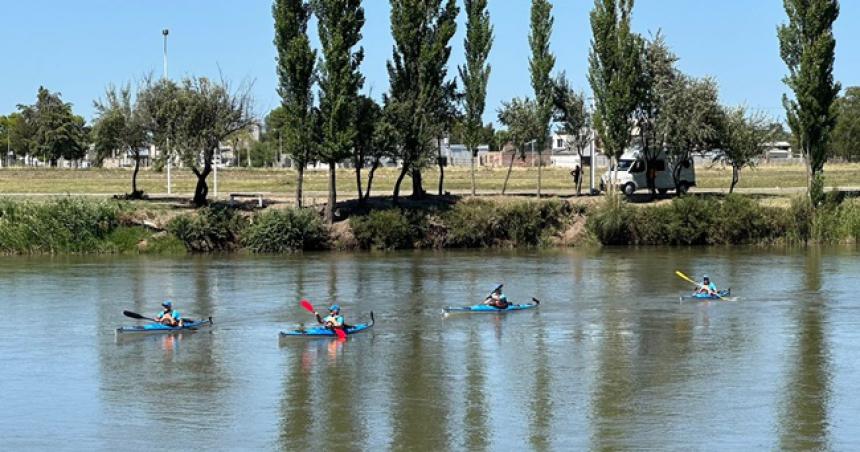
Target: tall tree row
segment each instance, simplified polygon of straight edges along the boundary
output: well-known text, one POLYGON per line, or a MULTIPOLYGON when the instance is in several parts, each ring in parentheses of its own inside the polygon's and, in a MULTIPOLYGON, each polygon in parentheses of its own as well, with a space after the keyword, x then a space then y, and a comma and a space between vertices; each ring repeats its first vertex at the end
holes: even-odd
POLYGON ((304 171, 310 161, 314 158, 316 144, 319 140, 315 136, 316 115, 314 108, 312 88, 314 84, 315 74, 316 51, 312 50, 307 33, 307 27, 311 14, 310 4, 302 0, 275 0, 272 9, 275 25, 275 37, 274 41, 277 52, 278 93, 282 99, 277 132, 283 149, 291 158, 297 172, 296 203, 301 208, 303 201, 303 187, 304 171))
POLYGON ((537 106, 537 117, 536 128, 533 133, 534 145, 538 153, 538 173, 537 196, 541 196, 543 153, 549 144, 550 130, 554 107, 554 84, 551 74, 555 64, 555 58, 551 53, 549 48, 553 25, 552 6, 548 0, 533 0, 531 6, 529 43, 531 50, 529 61, 531 80, 537 106))
POLYGON ((364 79, 360 72, 359 67, 363 59, 363 49, 359 47, 355 49, 361 39, 361 31, 365 20, 361 0, 314 0, 313 7, 317 17, 323 61, 321 62, 319 83, 320 97, 321 144, 319 149, 320 159, 329 165, 328 201, 324 215, 329 223, 333 222, 336 199, 336 165, 349 156, 353 149, 356 132, 356 113, 358 101, 358 92, 363 85, 364 79))
POLYGON ((808 181, 808 192, 813 205, 817 205, 823 194, 823 167, 829 155, 830 135, 836 121, 834 103, 841 89, 840 84, 834 81, 833 70, 836 43, 833 33, 833 25, 839 14, 839 4, 837 0, 784 0, 784 7, 788 17, 788 23, 780 26, 778 32, 781 56, 788 68, 789 73, 783 80, 794 93, 794 98, 783 95, 783 101, 787 114, 788 123, 806 161, 808 181))
POLYGON ((483 133, 483 115, 486 103, 487 86, 491 70, 488 58, 493 42, 493 31, 487 6, 488 0, 465 0, 465 8, 467 16, 466 35, 464 42, 466 64, 459 68, 460 77, 463 83, 465 111, 464 118, 464 143, 470 155, 471 195, 476 196, 475 161, 483 133))
POLYGON ((595 98, 595 109, 594 124, 603 144, 605 153, 613 164, 614 169, 609 187, 610 194, 614 191, 617 180, 617 163, 629 143, 631 135, 631 117, 638 104, 637 90, 640 73, 641 40, 631 29, 631 19, 633 0, 595 0, 594 8, 590 14, 590 19, 593 35, 592 46, 589 57, 589 72, 588 76, 595 98))
POLYGON ((394 188, 394 201, 398 200, 402 183, 407 173, 412 175, 413 197, 421 197, 424 193, 420 172, 428 162, 437 124, 439 106, 446 101, 445 85, 447 74, 447 65, 451 50, 449 43, 456 30, 456 18, 458 11, 455 0, 391 0, 391 29, 394 40, 392 58, 387 64, 389 76, 390 88, 385 99, 393 126, 399 131, 398 156, 402 166, 394 188))

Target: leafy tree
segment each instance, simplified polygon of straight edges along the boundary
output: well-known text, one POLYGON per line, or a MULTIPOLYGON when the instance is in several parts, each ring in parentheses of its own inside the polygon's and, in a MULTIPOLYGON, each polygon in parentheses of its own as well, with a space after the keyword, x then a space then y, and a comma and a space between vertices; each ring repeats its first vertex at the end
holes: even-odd
POLYGON ((669 162, 672 167, 676 191, 681 194, 686 190, 680 177, 683 167, 692 164, 692 156, 697 153, 703 153, 718 146, 719 142, 719 129, 722 118, 722 110, 718 101, 718 90, 715 82, 710 78, 697 79, 680 74, 673 84, 664 104, 657 124, 656 135, 661 139, 660 143, 666 151, 669 162))
POLYGON ((413 197, 424 196, 420 170, 427 164, 436 130, 438 106, 444 101, 447 64, 451 50, 449 43, 456 30, 456 17, 459 11, 455 0, 391 0, 391 26, 394 43, 392 58, 387 65, 391 87, 385 101, 392 125, 399 131, 398 156, 402 163, 401 171, 395 183, 393 196, 396 203, 399 198, 400 188, 405 175, 412 173, 413 197))
POLYGON ((318 139, 315 135, 315 119, 312 88, 315 80, 315 71, 316 51, 311 49, 307 31, 307 27, 311 12, 310 4, 302 0, 275 0, 272 11, 275 21, 275 37, 274 42, 278 53, 277 62, 277 70, 279 82, 278 92, 281 97, 280 126, 277 133, 286 153, 290 156, 297 172, 296 203, 298 207, 302 207, 304 171, 308 163, 314 159, 318 139))
MULTIPOLYGON (((577 152, 580 160, 580 170, 582 169, 583 153, 591 141, 591 116, 586 107, 586 99, 583 93, 574 91, 565 75, 561 74, 555 83, 555 94, 556 122, 561 123, 557 133, 567 136, 566 140, 568 145, 577 152)), ((576 188, 577 197, 581 195, 581 189, 583 178, 581 174, 577 181, 576 188)))
POLYGON ((18 129, 18 140, 25 153, 39 156, 44 162, 49 162, 52 167, 57 165, 57 161, 61 158, 68 160, 79 160, 85 156, 89 138, 89 131, 82 117, 73 114, 71 104, 62 101, 60 93, 53 93, 41 86, 38 91, 36 103, 32 105, 18 105, 21 119, 24 123, 18 129))
POLYGON ((552 7, 548 0, 532 0, 529 42, 531 50, 531 56, 529 60, 532 87, 537 105, 537 120, 532 139, 536 140, 538 156, 538 174, 537 197, 541 197, 542 167, 542 155, 549 142, 554 99, 554 84, 551 76, 551 72, 555 64, 555 58, 551 53, 549 47, 553 24, 552 7))
POLYGON ((336 165, 349 156, 354 144, 356 133, 356 111, 358 100, 358 92, 364 81, 359 67, 363 59, 363 48, 353 49, 361 39, 361 30, 365 21, 361 0, 315 0, 313 4, 314 11, 318 18, 319 36, 322 48, 323 59, 320 69, 320 110, 322 141, 319 152, 321 160, 329 165, 329 193, 325 216, 328 223, 333 222, 336 199, 336 165))
POLYGON ((604 151, 613 163, 614 170, 609 190, 613 191, 617 182, 617 162, 630 142, 632 124, 631 119, 638 103, 640 69, 643 41, 631 29, 631 19, 633 0, 595 0, 595 4, 590 16, 593 37, 589 60, 589 72, 588 77, 594 94, 596 111, 594 118, 595 127, 604 146, 604 151))
POLYGON ((353 151, 353 163, 355 171, 356 181, 356 186, 359 202, 364 204, 365 200, 363 195, 361 171, 373 153, 374 141, 377 123, 381 120, 382 112, 382 107, 371 98, 366 96, 360 96, 358 100, 357 111, 356 133, 353 151))
POLYGON ((528 98, 515 98, 508 102, 504 102, 498 112, 498 121, 508 128, 503 137, 514 145, 514 154, 512 154, 504 183, 502 189, 502 194, 505 194, 509 178, 512 170, 513 162, 518 152, 521 159, 525 159, 524 149, 526 143, 533 139, 535 130, 539 129, 540 119, 540 113, 539 108, 536 102, 528 98))
POLYGON ((678 59, 671 51, 666 44, 662 34, 658 33, 654 39, 644 43, 642 50, 641 70, 637 90, 638 105, 634 113, 634 120, 639 131, 640 150, 645 166, 646 183, 652 196, 656 195, 656 164, 665 149, 664 137, 657 132, 661 129, 662 122, 667 120, 666 113, 666 106, 670 101, 672 96, 680 92, 677 85, 682 78, 681 72, 674 66, 678 59))
POLYGON ((732 181, 728 193, 732 193, 739 180, 741 170, 746 167, 754 167, 756 157, 761 156, 765 144, 772 139, 772 133, 768 119, 762 113, 749 113, 744 107, 725 109, 719 138, 721 153, 716 159, 723 161, 732 166, 732 181))
POLYGON ((845 90, 845 94, 836 101, 836 108, 838 113, 836 125, 833 132, 832 143, 834 155, 841 157, 850 162, 860 159, 860 87, 849 87, 845 90))
POLYGON ((794 100, 784 94, 783 101, 787 114, 788 123, 806 161, 809 197, 816 206, 823 197, 823 168, 829 153, 829 139, 836 122, 836 115, 833 106, 841 87, 833 78, 833 68, 836 42, 833 33, 833 25, 839 14, 838 0, 784 0, 784 7, 788 16, 788 23, 778 27, 781 57, 788 67, 789 73, 783 80, 794 93, 794 100))
POLYGON ((482 142, 483 122, 483 114, 485 109, 487 84, 492 69, 487 59, 493 43, 493 31, 487 6, 488 0, 465 0, 465 8, 467 16, 466 35, 464 42, 466 64, 459 67, 459 73, 464 87, 464 104, 465 108, 463 142, 470 153, 471 161, 471 190, 472 196, 476 196, 475 163, 479 146, 482 142))
POLYGON ((381 166, 383 159, 388 158, 395 159, 398 154, 398 143, 402 141, 399 136, 399 132, 395 127, 390 119, 390 113, 383 108, 382 113, 374 124, 372 143, 368 157, 371 162, 368 174, 368 179, 365 194, 363 199, 368 199, 371 193, 372 184, 375 171, 381 166))
POLYGON ((199 207, 208 204, 208 176, 211 172, 214 155, 223 141, 238 132, 247 129, 256 122, 251 113, 251 96, 247 86, 233 94, 227 82, 216 83, 200 76, 184 79, 180 86, 169 80, 156 81, 146 80, 138 98, 142 117, 156 144, 170 142, 171 149, 198 178, 192 203, 199 207))
POLYGON ((97 115, 93 129, 93 135, 97 159, 100 163, 108 154, 118 150, 130 155, 135 163, 132 179, 132 191, 128 198, 139 199, 143 196, 143 190, 138 190, 136 182, 142 157, 141 152, 148 143, 147 134, 144 122, 132 98, 130 84, 117 90, 113 85, 106 90, 105 99, 94 102, 97 115))
POLYGON ((437 159, 437 164, 439 168, 439 174, 438 193, 441 197, 444 193, 444 171, 445 161, 442 155, 442 146, 445 135, 450 136, 450 132, 454 128, 456 124, 462 122, 462 115, 458 108, 462 98, 461 94, 457 92, 457 87, 455 81, 450 81, 444 85, 444 91, 443 96, 437 104, 435 112, 435 120, 436 140, 438 152, 437 159))

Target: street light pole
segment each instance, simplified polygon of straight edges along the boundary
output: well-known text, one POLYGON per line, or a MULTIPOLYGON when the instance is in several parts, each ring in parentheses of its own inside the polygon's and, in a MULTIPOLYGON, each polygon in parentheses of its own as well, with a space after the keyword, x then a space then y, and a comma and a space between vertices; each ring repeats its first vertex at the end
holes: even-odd
MULTIPOLYGON (((163 77, 164 81, 168 81, 168 70, 167 47, 167 41, 169 30, 165 28, 162 30, 163 40, 163 77)), ((164 152, 166 158, 167 168, 167 194, 171 195, 172 192, 171 187, 171 157, 169 153, 169 138, 167 138, 166 145, 164 152)))
POLYGON ((594 126, 593 119, 595 107, 594 103, 594 99, 592 96, 591 101, 591 114, 592 118, 591 122, 590 131, 591 140, 590 141, 590 184, 589 195, 593 195, 595 190, 595 172, 596 158, 595 154, 596 150, 596 139, 594 126))

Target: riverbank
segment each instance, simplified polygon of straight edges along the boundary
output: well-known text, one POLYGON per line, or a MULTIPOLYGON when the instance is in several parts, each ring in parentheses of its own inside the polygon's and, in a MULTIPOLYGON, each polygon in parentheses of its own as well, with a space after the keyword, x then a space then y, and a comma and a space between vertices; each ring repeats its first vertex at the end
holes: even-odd
POLYGON ((388 198, 373 198, 366 206, 353 201, 338 205, 342 220, 329 227, 325 225, 317 208, 298 209, 282 205, 259 210, 246 210, 217 203, 204 209, 174 208, 122 201, 63 198, 43 202, 0 199, 0 254, 170 254, 218 252, 281 253, 326 250, 365 250, 595 246, 604 245, 698 245, 856 243, 860 237, 860 201, 835 192, 815 212, 804 198, 798 197, 785 207, 743 195, 698 195, 641 205, 611 198, 589 198, 532 200, 512 197, 479 198, 435 197, 393 205, 388 198))

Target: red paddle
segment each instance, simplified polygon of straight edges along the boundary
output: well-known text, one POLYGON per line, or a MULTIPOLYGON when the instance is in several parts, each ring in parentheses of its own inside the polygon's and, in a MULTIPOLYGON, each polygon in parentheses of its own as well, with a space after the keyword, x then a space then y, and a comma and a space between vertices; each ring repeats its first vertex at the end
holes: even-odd
MULTIPOLYGON (((306 299, 302 299, 300 302, 301 307, 310 312, 316 315, 316 312, 312 304, 306 299)), ((334 332, 338 338, 342 340, 346 339, 346 334, 343 328, 333 328, 334 332)))

